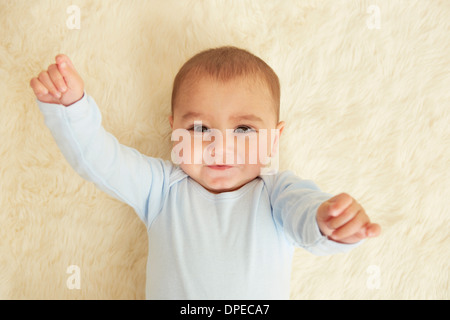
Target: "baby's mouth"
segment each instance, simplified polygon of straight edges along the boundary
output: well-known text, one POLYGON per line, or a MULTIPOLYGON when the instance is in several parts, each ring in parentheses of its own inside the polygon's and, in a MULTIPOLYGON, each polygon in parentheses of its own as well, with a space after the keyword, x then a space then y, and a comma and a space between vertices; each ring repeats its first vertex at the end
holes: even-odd
POLYGON ((225 165, 209 165, 211 166, 206 166, 209 168, 213 170, 225 170, 233 168, 233 166, 225 165))

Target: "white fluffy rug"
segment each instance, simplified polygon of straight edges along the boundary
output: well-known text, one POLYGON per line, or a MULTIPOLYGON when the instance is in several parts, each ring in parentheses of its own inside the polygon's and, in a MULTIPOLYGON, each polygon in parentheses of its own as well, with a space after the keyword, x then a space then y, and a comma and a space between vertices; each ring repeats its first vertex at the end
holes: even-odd
POLYGON ((291 169, 301 177, 314 180, 325 191, 332 193, 346 192, 358 199, 373 220, 383 226, 382 234, 347 254, 325 257, 316 257, 300 249, 295 252, 291 289, 291 299, 449 299, 450 129, 450 1, 366 1, 234 0, 165 1, 0 0, 0 299, 143 299, 147 245, 145 228, 131 208, 110 197, 79 177, 66 162, 45 125, 29 85, 30 79, 53 62, 57 53, 65 53, 72 59, 86 83, 86 91, 97 101, 103 116, 103 126, 123 143, 151 156, 170 159, 170 128, 168 120, 172 80, 182 63, 198 51, 211 47, 233 45, 248 49, 268 62, 280 76, 282 87, 282 119, 288 123, 281 140, 280 170, 291 169), (72 3, 80 9, 80 24, 77 30, 76 11, 70 11, 72 3))

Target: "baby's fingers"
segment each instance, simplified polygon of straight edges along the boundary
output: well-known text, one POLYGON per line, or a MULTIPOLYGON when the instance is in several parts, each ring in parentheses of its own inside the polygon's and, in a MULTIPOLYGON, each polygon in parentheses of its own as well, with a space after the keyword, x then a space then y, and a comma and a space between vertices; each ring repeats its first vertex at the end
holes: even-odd
POLYGON ((351 220, 364 209, 355 201, 353 201, 353 203, 349 206, 341 213, 337 216, 332 218, 327 221, 327 225, 330 229, 335 230, 349 222, 351 220))
POLYGON ((371 223, 365 227, 365 233, 367 237, 375 237, 379 236, 381 232, 381 228, 380 225, 373 223, 371 223))
POLYGON ((76 90, 83 86, 83 82, 81 78, 77 72, 71 60, 65 54, 60 54, 55 57, 57 68, 64 79, 68 87, 72 89, 76 90))
POLYGON ((61 94, 57 88, 56 88, 51 79, 47 71, 43 71, 39 74, 38 79, 46 88, 51 95, 58 99, 61 98, 61 94))
POLYGON ((33 90, 34 93, 39 101, 46 103, 50 103, 57 104, 59 103, 58 99, 51 95, 48 89, 42 84, 38 78, 34 78, 30 81, 30 85, 33 90))
POLYGON ((33 78, 30 82, 30 85, 33 90, 34 93, 38 98, 46 95, 50 92, 48 90, 37 78, 33 78))
POLYGON ((342 226, 337 229, 332 233, 331 238, 338 241, 348 238, 351 236, 358 236, 358 238, 366 238, 366 230, 365 226, 368 222, 365 216, 360 214, 357 215, 351 220, 342 226))
POLYGON ((67 91, 67 87, 65 81, 56 64, 53 64, 49 66, 48 71, 49 76, 51 80, 59 92, 63 93, 67 91))

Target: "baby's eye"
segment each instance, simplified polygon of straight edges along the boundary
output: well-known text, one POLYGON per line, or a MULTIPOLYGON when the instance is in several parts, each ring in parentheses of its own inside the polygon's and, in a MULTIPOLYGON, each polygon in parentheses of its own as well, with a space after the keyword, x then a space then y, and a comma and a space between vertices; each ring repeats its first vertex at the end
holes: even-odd
POLYGON ((246 126, 240 126, 235 129, 235 133, 245 133, 256 132, 256 130, 250 127, 246 126))
POLYGON ((192 131, 201 133, 208 132, 211 130, 206 127, 202 125, 195 125, 188 130, 192 130, 192 131))

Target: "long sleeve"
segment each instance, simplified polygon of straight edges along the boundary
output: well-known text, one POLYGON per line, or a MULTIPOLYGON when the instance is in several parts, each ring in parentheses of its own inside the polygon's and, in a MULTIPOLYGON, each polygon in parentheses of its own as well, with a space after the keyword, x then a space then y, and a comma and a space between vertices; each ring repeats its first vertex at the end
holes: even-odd
POLYGON ((275 222, 284 232, 289 242, 296 247, 301 247, 316 255, 328 255, 342 252, 346 252, 359 245, 361 241, 354 244, 343 244, 330 240, 321 233, 317 223, 316 216, 318 208, 323 202, 334 196, 321 191, 314 182, 307 180, 303 180, 298 177, 291 171, 284 171, 277 175, 266 178, 271 186, 269 193, 275 222))
POLYGON ((44 117, 45 124, 49 129, 63 155, 74 170, 83 178, 93 183, 100 189, 109 195, 131 206, 146 224, 156 215, 161 205, 164 194, 167 190, 168 178, 172 167, 170 162, 140 154, 137 150, 120 144, 114 136, 106 131, 102 126, 102 117, 98 106, 90 96, 84 93, 83 99, 68 107, 61 105, 43 103, 37 100, 38 105, 44 117), (152 208, 148 208, 149 202, 152 208))

